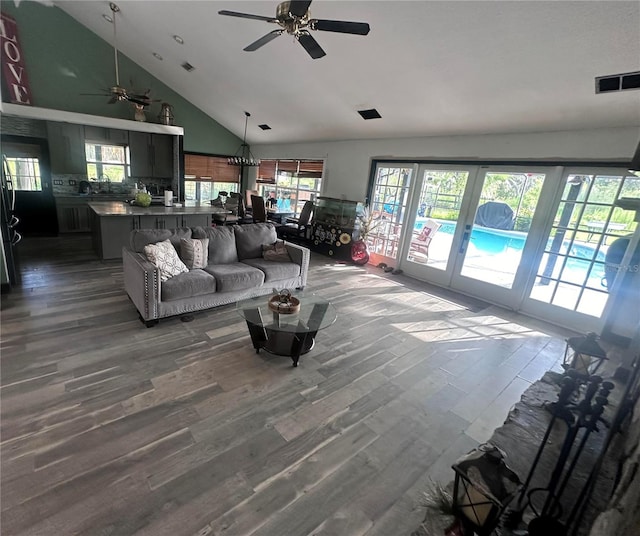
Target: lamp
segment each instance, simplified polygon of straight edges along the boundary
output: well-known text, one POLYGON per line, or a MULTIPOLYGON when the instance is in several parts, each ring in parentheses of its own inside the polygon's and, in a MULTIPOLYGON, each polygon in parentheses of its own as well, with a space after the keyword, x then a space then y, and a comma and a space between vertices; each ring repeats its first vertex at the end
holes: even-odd
POLYGON ((251 152, 249 146, 246 142, 246 136, 248 119, 251 114, 245 111, 245 125, 243 142, 233 156, 228 158, 228 165, 239 165, 243 167, 252 167, 260 165, 260 160, 255 158, 251 152))
POLYGON ((480 536, 487 536, 496 528, 501 515, 521 484, 517 474, 510 469, 504 462, 504 453, 492 444, 487 443, 480 446, 456 461, 452 467, 455 473, 453 500, 453 512, 465 528, 464 534, 474 532, 480 536))
POLYGON ((566 339, 567 344, 563 361, 563 368, 568 369, 573 369, 582 374, 591 375, 595 374, 603 362, 608 359, 605 351, 600 346, 597 341, 597 333, 589 332, 583 337, 573 337, 566 339))

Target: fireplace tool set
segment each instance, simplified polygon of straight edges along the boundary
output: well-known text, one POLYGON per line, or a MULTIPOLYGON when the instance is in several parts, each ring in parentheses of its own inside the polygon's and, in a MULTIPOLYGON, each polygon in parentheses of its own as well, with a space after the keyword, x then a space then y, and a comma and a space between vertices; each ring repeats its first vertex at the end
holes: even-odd
POLYGON ((568 533, 569 525, 574 521, 575 507, 563 524, 562 520, 564 513, 561 500, 571 479, 592 432, 598 432, 598 422, 604 422, 602 417, 610 393, 614 386, 612 382, 602 380, 600 376, 586 374, 570 368, 564 373, 557 401, 549 405, 551 418, 526 479, 519 493, 515 508, 506 513, 502 523, 504 528, 516 529, 520 525, 525 509, 530 508, 534 515, 527 527, 529 536, 564 536, 568 533), (553 470, 546 486, 528 489, 532 480, 557 420, 563 421, 567 427, 563 442, 553 470))

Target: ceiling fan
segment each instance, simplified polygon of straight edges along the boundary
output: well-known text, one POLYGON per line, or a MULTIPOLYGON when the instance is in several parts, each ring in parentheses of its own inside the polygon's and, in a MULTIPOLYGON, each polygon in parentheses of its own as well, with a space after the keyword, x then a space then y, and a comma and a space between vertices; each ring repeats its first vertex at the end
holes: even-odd
MULTIPOLYGON (((120 12, 119 6, 110 1, 109 6, 112 12, 111 21, 113 25, 114 35, 114 54, 115 76, 115 85, 110 88, 103 90, 106 92, 99 94, 83 94, 81 95, 102 96, 106 96, 110 97, 108 104, 124 101, 128 101, 137 107, 145 107, 149 105, 153 102, 149 95, 150 89, 141 94, 135 94, 130 92, 120 85, 117 41, 116 20, 116 14, 120 12)), ((107 15, 102 15, 108 20, 107 15)))
POLYGON ((292 0, 280 3, 277 8, 275 17, 270 17, 223 10, 217 12, 221 15, 252 19, 278 24, 281 28, 272 31, 243 49, 245 51, 254 51, 271 41, 285 32, 294 36, 312 58, 317 59, 327 55, 311 34, 310 30, 317 30, 360 35, 367 35, 370 30, 369 23, 320 19, 311 19, 309 9, 312 0, 292 0))

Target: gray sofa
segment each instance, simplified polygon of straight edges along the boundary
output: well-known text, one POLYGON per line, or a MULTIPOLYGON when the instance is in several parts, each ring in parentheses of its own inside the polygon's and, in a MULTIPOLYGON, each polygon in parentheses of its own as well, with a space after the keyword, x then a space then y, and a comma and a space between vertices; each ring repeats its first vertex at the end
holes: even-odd
POLYGON ((276 262, 262 258, 262 246, 274 243, 277 239, 275 227, 270 223, 257 223, 246 225, 223 226, 214 228, 146 229, 131 231, 129 247, 123 247, 123 265, 125 290, 139 312, 142 321, 149 327, 161 318, 188 313, 234 302, 244 298, 270 294, 274 288, 303 288, 306 284, 309 261, 309 250, 302 246, 285 242, 291 260, 287 262, 276 262), (203 269, 193 269, 162 282, 158 268, 148 260, 144 253, 144 246, 169 239, 180 254, 180 238, 208 238, 208 265, 203 269))

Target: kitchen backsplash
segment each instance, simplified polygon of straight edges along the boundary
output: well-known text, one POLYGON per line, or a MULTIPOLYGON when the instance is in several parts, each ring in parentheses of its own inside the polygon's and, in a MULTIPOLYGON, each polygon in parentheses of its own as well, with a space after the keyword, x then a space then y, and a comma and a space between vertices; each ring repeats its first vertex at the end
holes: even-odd
POLYGON ((143 178, 131 178, 126 182, 121 183, 101 181, 88 180, 86 174, 52 174, 52 187, 54 195, 68 195, 80 193, 80 181, 87 181, 91 184, 93 193, 129 194, 136 185, 144 184, 147 190, 153 195, 163 195, 164 190, 172 190, 172 183, 171 179, 143 178))

